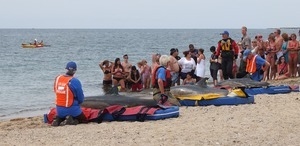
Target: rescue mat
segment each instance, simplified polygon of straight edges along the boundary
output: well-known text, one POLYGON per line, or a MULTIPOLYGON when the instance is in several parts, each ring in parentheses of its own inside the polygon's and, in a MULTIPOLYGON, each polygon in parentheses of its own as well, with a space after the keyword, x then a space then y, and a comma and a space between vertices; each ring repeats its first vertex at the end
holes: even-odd
MULTIPOLYGON (((142 121, 140 122, 147 120, 158 120, 170 118, 174 118, 179 116, 179 107, 177 106, 166 106, 148 107, 144 106, 126 107, 119 105, 113 105, 108 107, 103 110, 97 109, 85 108, 83 107, 81 108, 84 114, 87 118, 89 122, 95 122, 100 123, 103 121, 142 121)), ((56 116, 56 108, 51 108, 48 114, 44 114, 44 123, 46 123, 51 124, 56 116)))
POLYGON ((213 105, 217 106, 228 105, 234 105, 245 104, 249 104, 254 103, 254 96, 244 97, 239 97, 237 96, 233 97, 225 96, 227 97, 222 97, 214 99, 204 100, 179 100, 180 104, 183 106, 206 106, 213 105))
POLYGON ((292 90, 290 86, 286 85, 282 85, 278 86, 269 86, 266 88, 261 87, 259 88, 248 88, 243 91, 245 91, 247 95, 252 96, 260 94, 279 94, 290 93, 292 90))

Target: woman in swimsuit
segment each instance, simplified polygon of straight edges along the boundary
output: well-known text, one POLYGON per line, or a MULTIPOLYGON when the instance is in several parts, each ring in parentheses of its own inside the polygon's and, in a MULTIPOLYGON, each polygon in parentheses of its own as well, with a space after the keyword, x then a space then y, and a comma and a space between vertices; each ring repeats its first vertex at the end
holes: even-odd
POLYGON ((257 52, 256 53, 262 57, 264 60, 265 58, 265 50, 266 52, 265 42, 263 40, 263 36, 260 34, 258 34, 255 38, 257 39, 252 42, 255 43, 256 41, 257 47, 257 51, 256 49, 257 52))
POLYGON ((287 49, 289 52, 289 64, 291 77, 296 77, 297 71, 297 65, 299 46, 299 42, 295 39, 297 38, 296 34, 292 33, 294 34, 291 34, 291 39, 292 40, 288 41, 287 49))
POLYGON ((196 83, 196 79, 192 78, 193 74, 192 72, 188 72, 185 79, 183 81, 183 85, 194 85, 196 83))
POLYGON ((120 58, 116 58, 115 61, 114 66, 112 68, 111 72, 113 75, 113 84, 114 86, 118 86, 120 83, 121 88, 120 91, 123 92, 121 91, 126 91, 125 88, 124 76, 125 74, 123 66, 121 65, 120 58))
POLYGON ((141 62, 142 62, 141 72, 143 80, 144 86, 145 90, 146 89, 150 88, 151 76, 150 78, 151 72, 151 67, 148 65, 146 60, 142 60, 141 62))
POLYGON ((112 77, 111 70, 113 63, 108 61, 109 60, 104 60, 103 62, 99 63, 99 67, 100 67, 104 74, 103 81, 103 90, 106 94, 111 88, 112 84, 112 77))
POLYGON ((136 68, 136 66, 132 66, 131 69, 131 71, 129 75, 129 79, 132 83, 132 84, 131 88, 133 92, 140 91, 143 89, 142 81, 141 80, 141 76, 139 72, 136 68))
POLYGON ((289 76, 289 66, 287 62, 285 62, 285 57, 283 56, 281 56, 278 61, 277 68, 277 75, 275 79, 275 80, 284 79, 288 78, 289 76))
POLYGON ((271 34, 270 33, 268 40, 266 52, 267 57, 266 58, 269 63, 270 61, 270 66, 271 72, 269 75, 269 69, 265 71, 268 71, 267 75, 267 79, 272 79, 274 78, 275 80, 276 74, 276 69, 275 62, 277 58, 276 53, 277 52, 276 49, 275 44, 276 46, 275 40, 275 36, 271 34))

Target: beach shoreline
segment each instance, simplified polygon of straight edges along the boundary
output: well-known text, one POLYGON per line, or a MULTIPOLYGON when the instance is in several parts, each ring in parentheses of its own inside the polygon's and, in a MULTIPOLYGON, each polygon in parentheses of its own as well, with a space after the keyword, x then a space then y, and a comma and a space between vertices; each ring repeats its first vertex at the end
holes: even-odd
MULTIPOLYGON (((234 106, 206 106, 188 107, 184 106, 180 107, 180 117, 156 121, 134 122, 105 122, 98 124, 94 123, 53 127, 43 122, 43 115, 23 118, 15 118, 3 121, 0 121, 0 136, 2 139, 0 145, 96 145, 298 145, 300 141, 299 137, 300 133, 300 92, 290 92, 292 93, 269 95, 265 94, 255 95, 255 104, 249 104, 234 106)), ((299 78, 277 81, 272 81, 272 85, 287 84, 299 84, 299 78)), ((151 92, 146 91, 138 94, 150 96, 151 92)))
POLYGON ((255 96, 255 104, 251 104, 234 106, 217 106, 195 107, 180 107, 180 117, 156 121, 134 122, 104 122, 99 124, 93 123, 85 124, 81 124, 74 126, 69 125, 58 127, 52 127, 47 124, 43 123, 43 116, 24 118, 18 118, 0 122, 0 137, 2 137, 1 145, 53 145, 57 144, 64 145, 98 145, 102 144, 107 145, 170 145, 263 145, 297 145, 300 141, 298 137, 300 133, 300 125, 299 106, 300 108, 299 92, 293 92, 288 94, 265 95, 265 94, 255 96))

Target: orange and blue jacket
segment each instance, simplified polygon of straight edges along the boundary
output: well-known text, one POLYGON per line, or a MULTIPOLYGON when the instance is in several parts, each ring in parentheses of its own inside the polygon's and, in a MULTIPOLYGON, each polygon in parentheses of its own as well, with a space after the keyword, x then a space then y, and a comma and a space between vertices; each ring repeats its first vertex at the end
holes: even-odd
POLYGON ((73 105, 78 105, 82 103, 84 99, 84 97, 81 84, 79 80, 71 76, 65 75, 60 75, 56 77, 54 84, 54 91, 56 95, 55 105, 65 107, 70 107, 73 105))

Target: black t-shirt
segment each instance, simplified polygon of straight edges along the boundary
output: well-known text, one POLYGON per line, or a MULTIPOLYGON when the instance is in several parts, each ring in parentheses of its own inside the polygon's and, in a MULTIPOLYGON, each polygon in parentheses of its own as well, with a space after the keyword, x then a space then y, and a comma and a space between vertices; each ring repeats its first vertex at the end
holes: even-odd
MULTIPOLYGON (((210 69, 214 70, 218 70, 219 68, 219 63, 217 62, 211 62, 210 65, 210 69)), ((211 59, 214 60, 218 59, 218 56, 216 55, 214 54, 216 53, 212 54, 211 55, 211 59)))

